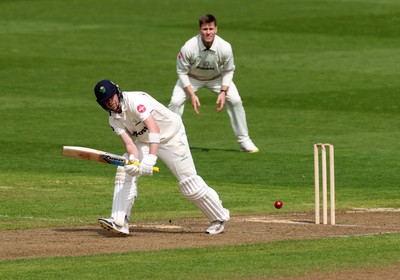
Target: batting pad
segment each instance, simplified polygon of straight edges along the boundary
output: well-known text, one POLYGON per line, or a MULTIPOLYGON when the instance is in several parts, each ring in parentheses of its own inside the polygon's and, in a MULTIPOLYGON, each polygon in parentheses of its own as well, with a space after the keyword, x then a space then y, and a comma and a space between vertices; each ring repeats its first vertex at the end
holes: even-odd
POLYGON ((187 178, 179 182, 179 188, 181 192, 187 199, 191 201, 203 212, 210 222, 217 221, 228 221, 230 218, 229 211, 223 207, 218 195, 216 191, 207 185, 204 181, 200 176, 195 175, 187 178))
POLYGON ((115 224, 119 226, 124 226, 125 216, 130 216, 130 211, 135 198, 137 195, 136 181, 131 178, 133 177, 126 174, 123 167, 118 167, 115 179, 114 193, 112 211, 111 216, 114 220, 115 224))
POLYGON ((128 221, 131 215, 131 210, 136 198, 138 195, 137 183, 138 177, 134 177, 126 175, 125 178, 125 186, 129 188, 128 205, 126 209, 126 215, 128 219, 128 221))

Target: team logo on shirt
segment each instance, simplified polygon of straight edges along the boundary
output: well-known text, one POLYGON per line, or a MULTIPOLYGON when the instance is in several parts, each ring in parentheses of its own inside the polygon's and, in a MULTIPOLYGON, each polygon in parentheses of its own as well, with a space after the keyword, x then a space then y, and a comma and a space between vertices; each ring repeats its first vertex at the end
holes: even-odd
POLYGON ((202 70, 215 70, 215 68, 211 66, 210 67, 210 62, 208 61, 203 61, 202 64, 202 66, 198 66, 195 68, 202 70))
POLYGON ((180 52, 177 57, 179 58, 177 59, 182 59, 183 57, 182 53, 180 52))
POLYGON ((137 106, 137 111, 140 113, 144 113, 146 111, 146 107, 143 105, 141 104, 137 106))

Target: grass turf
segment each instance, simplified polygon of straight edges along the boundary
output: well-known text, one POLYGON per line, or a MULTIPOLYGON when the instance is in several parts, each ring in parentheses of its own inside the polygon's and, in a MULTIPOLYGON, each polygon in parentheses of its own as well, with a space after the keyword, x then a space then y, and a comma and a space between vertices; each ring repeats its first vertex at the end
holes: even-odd
MULTIPOLYGON (((198 92, 202 102, 201 116, 195 116, 188 104, 184 118, 198 173, 219 192, 225 204, 233 213, 266 213, 274 211, 273 203, 277 198, 284 201, 283 211, 313 211, 313 182, 312 143, 329 142, 336 146, 337 209, 347 209, 358 207, 400 207, 399 182, 399 99, 397 95, 400 85, 398 66, 399 52, 399 3, 393 0, 377 1, 252 1, 242 8, 242 1, 216 1, 189 2, 173 1, 121 1, 111 4, 105 1, 43 1, 1 1, 0 6, 0 32, 2 39, 0 46, 0 75, 2 79, 2 93, 0 97, 2 163, 0 169, 0 230, 94 223, 99 216, 106 215, 110 212, 114 169, 107 165, 61 157, 62 145, 81 145, 119 153, 123 152, 121 142, 108 128, 106 113, 94 102, 93 87, 99 79, 108 78, 115 80, 125 90, 146 90, 167 105, 176 79, 175 57, 184 40, 197 33, 197 18, 204 12, 213 12, 219 20, 218 34, 232 43, 237 67, 235 80, 244 101, 251 136, 262 152, 254 155, 239 153, 226 113, 215 114, 215 98, 205 90, 198 92)), ((150 220, 177 217, 201 216, 199 212, 180 196, 176 181, 160 162, 161 172, 152 178, 144 178, 140 186, 140 198, 135 209, 135 220, 150 220)), ((370 239, 362 239, 368 247, 370 239)))

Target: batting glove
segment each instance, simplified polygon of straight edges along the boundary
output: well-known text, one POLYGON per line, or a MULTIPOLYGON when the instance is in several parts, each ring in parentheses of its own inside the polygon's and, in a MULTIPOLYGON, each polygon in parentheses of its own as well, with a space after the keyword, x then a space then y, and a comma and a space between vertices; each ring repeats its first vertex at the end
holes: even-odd
POLYGON ((133 155, 130 155, 129 158, 129 164, 125 165, 124 167, 124 171, 128 174, 134 177, 139 175, 140 174, 140 170, 138 166, 134 164, 139 162, 138 158, 137 160, 133 155))
POLYGON ((147 176, 152 176, 153 174, 153 168, 156 163, 158 157, 152 154, 150 154, 144 157, 143 158, 140 164, 139 171, 140 169, 140 175, 147 176))

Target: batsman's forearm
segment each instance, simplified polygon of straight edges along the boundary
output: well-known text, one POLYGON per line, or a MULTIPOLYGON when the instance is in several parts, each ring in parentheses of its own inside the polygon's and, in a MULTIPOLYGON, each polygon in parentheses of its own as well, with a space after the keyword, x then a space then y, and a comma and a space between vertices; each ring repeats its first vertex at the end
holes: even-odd
POLYGON ((157 156, 158 150, 158 143, 150 143, 149 146, 149 154, 153 154, 153 155, 157 156))
POLYGON ((134 155, 135 159, 139 157, 139 153, 138 149, 136 145, 133 141, 131 137, 128 133, 125 132, 121 134, 120 137, 123 142, 125 146, 126 151, 129 158, 129 155, 134 155))
POLYGON ((128 155, 128 159, 130 155, 132 155, 136 158, 139 158, 139 153, 137 149, 133 149, 127 148, 126 149, 128 155))

